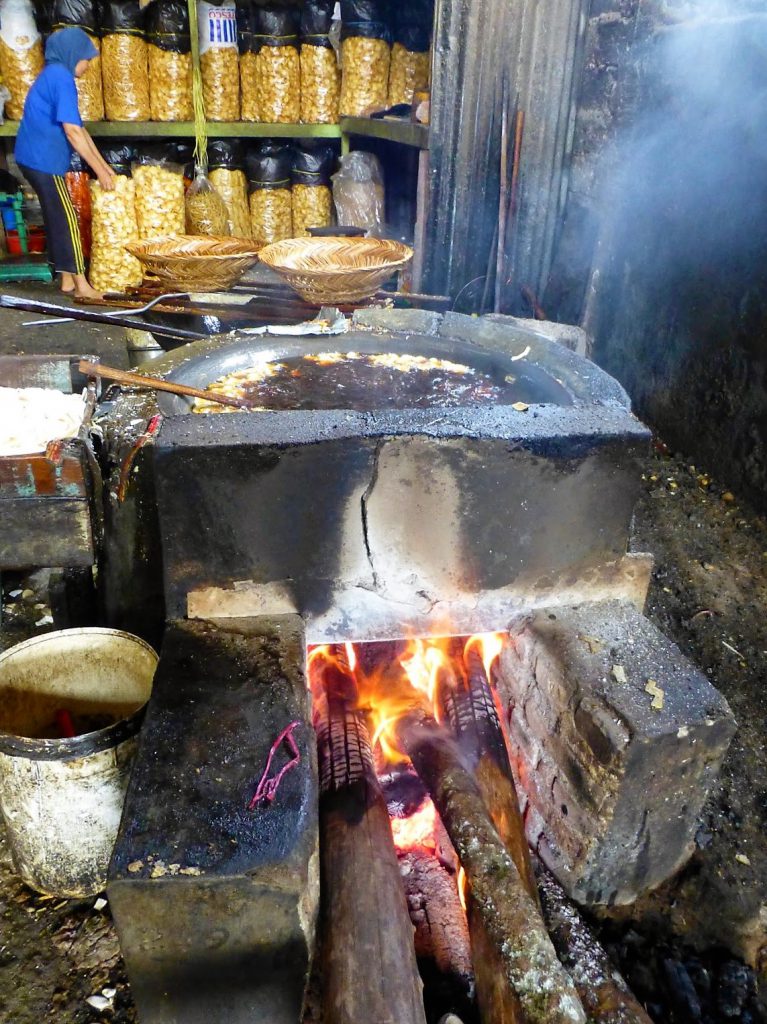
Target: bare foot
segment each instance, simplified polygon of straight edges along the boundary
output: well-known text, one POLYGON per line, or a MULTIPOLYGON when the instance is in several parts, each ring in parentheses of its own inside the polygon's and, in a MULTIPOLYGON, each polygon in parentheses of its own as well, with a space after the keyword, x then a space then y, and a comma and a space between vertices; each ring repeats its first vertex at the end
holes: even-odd
POLYGON ((61 291, 63 294, 70 295, 74 294, 75 290, 75 276, 68 272, 62 272, 61 277, 61 291))
POLYGON ((104 295, 89 286, 87 289, 75 289, 73 293, 74 298, 80 300, 103 300, 104 295))
POLYGON ((95 290, 90 284, 85 275, 74 275, 74 297, 77 299, 103 299, 103 294, 95 290))

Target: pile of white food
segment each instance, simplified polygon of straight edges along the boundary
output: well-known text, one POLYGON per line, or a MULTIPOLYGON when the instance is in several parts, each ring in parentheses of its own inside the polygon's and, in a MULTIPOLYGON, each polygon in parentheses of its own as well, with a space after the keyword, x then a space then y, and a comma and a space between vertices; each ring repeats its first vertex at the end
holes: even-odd
POLYGON ((65 394, 59 391, 40 388, 14 388, 0 387, 0 456, 21 455, 44 452, 49 442, 76 436, 83 422, 85 411, 84 397, 79 394, 65 394))

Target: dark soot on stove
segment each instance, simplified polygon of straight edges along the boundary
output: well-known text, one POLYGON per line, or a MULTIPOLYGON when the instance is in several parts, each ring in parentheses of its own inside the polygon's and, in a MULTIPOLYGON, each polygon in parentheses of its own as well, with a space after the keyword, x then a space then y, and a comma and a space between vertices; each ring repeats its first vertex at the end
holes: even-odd
MULTIPOLYGON (((562 404, 562 388, 537 367, 522 367, 505 375, 439 359, 382 353, 338 355, 334 359, 312 356, 288 358, 269 364, 270 375, 265 375, 263 366, 237 371, 211 383, 208 387, 248 401, 252 406, 274 410, 346 409, 368 411, 386 408, 451 408, 478 405, 505 405, 550 402, 562 404)), ((198 411, 215 412, 235 411, 221 406, 212 406, 198 411)))

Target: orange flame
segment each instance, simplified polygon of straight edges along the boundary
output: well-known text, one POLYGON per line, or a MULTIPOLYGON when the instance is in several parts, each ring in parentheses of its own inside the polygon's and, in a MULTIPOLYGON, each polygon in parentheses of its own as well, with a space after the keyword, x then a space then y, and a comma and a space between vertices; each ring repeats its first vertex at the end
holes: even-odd
POLYGON ((503 650, 506 633, 484 633, 472 635, 467 641, 464 650, 464 659, 473 649, 478 653, 482 661, 488 680, 492 682, 492 669, 495 662, 503 650))
POLYGON ((462 907, 465 912, 467 911, 467 885, 468 885, 464 868, 460 865, 457 880, 457 885, 460 902, 462 907))
POLYGON ((413 639, 406 642, 400 655, 367 674, 361 667, 354 644, 322 645, 310 649, 308 664, 310 684, 317 700, 317 677, 321 675, 333 685, 342 686, 347 697, 348 683, 353 676, 356 690, 356 706, 367 714, 372 747, 377 748, 384 763, 395 764, 409 760, 398 747, 395 725, 404 714, 419 708, 441 722, 443 716, 442 699, 446 688, 467 685, 464 663, 469 653, 476 652, 481 659, 489 678, 494 664, 503 648, 506 637, 503 633, 474 634, 466 640, 450 636, 413 639))
POLYGON ((420 849, 435 851, 437 846, 436 831, 437 813, 433 803, 428 797, 423 806, 407 818, 391 817, 391 825, 395 848, 401 851, 420 849))

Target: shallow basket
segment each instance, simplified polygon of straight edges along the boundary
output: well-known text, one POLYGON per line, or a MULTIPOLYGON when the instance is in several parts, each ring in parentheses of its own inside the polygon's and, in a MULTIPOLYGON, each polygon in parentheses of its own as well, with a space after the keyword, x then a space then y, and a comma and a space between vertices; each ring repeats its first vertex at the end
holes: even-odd
POLYGON ((226 237, 185 236, 158 238, 125 244, 125 248, 140 261, 146 274, 151 274, 172 289, 179 290, 214 291, 227 289, 239 279, 257 260, 261 242, 226 237))
POLYGON ((260 260, 281 275, 306 301, 319 305, 359 302, 372 296, 393 273, 407 264, 413 256, 412 249, 399 242, 369 238, 336 237, 290 239, 270 244, 259 253, 260 260))

